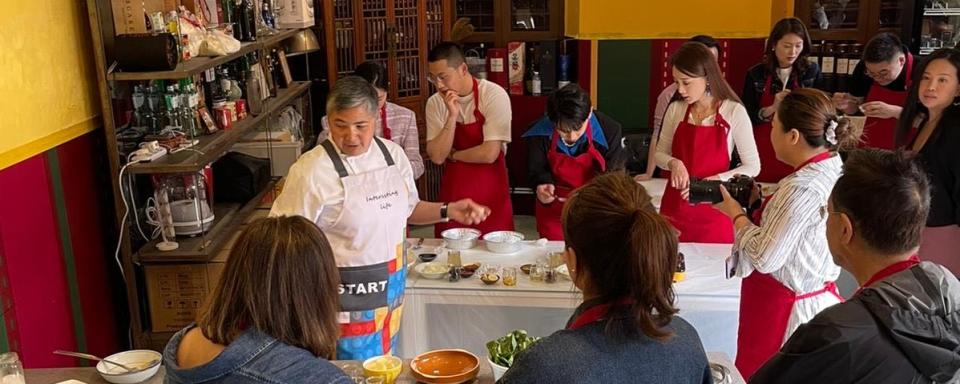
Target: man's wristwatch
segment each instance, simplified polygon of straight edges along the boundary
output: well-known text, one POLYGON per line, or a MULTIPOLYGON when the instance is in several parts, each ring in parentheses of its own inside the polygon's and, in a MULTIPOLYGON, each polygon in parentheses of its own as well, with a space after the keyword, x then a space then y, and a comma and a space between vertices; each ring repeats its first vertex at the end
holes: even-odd
POLYGON ((440 217, 443 223, 444 222, 449 222, 448 209, 449 203, 443 203, 440 208, 440 217))

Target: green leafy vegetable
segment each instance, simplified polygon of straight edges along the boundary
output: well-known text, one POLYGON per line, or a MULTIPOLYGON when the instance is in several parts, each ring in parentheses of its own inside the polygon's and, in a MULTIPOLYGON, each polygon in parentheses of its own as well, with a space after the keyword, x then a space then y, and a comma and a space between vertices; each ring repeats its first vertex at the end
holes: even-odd
POLYGON ((528 335, 525 330, 515 330, 502 337, 491 341, 486 344, 491 361, 496 364, 508 368, 512 366, 515 356, 535 343, 539 338, 528 335))

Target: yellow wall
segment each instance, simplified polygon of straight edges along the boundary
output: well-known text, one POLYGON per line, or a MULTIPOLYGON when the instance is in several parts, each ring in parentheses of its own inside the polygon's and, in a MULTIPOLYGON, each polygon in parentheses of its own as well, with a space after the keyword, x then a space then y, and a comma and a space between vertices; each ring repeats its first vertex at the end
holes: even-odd
POLYGON ((97 128, 100 124, 97 82, 85 2, 74 0, 5 1, 0 19, 0 107, 0 170, 97 128))
POLYGON ((767 36, 771 26, 776 20, 771 19, 788 11, 792 14, 793 0, 666 0, 565 0, 566 15, 565 34, 582 39, 629 39, 684 38, 697 34, 707 34, 720 38, 754 38, 767 36))

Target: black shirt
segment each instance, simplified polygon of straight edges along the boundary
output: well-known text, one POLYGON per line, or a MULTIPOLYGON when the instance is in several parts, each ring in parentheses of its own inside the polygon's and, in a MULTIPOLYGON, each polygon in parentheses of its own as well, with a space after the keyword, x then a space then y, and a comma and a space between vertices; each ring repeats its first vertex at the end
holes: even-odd
MULTIPOLYGON (((525 138, 528 151, 528 174, 530 182, 535 186, 543 184, 552 184, 554 180, 547 157, 548 149, 551 143, 551 136, 533 136, 525 138)), ((625 158, 622 143, 622 129, 620 123, 595 109, 594 113, 601 126, 608 145, 607 150, 601 146, 594 146, 605 160, 607 171, 623 169, 625 158)), ((587 146, 583 145, 575 154, 580 155, 587 150, 587 146)))
MULTIPOLYGON (((748 70, 741 98, 753 124, 756 125, 762 123, 758 115, 760 108, 765 107, 760 105, 761 99, 765 90, 767 78, 772 76, 771 81, 771 91, 775 94, 775 90, 781 90, 785 87, 777 74, 771 74, 764 63, 757 63, 748 70)), ((820 77, 820 71, 819 66, 815 63, 810 63, 806 71, 798 76, 793 70, 791 72, 786 89, 794 89, 794 78, 801 88, 814 87, 820 77)))
POLYGON ((926 226, 933 227, 960 225, 960 153, 960 130, 956 129, 960 124, 960 112, 954 111, 944 115, 941 119, 951 119, 949 123, 942 120, 937 128, 919 152, 919 156, 930 178, 931 204, 926 226))
MULTIPOLYGON (((871 87, 875 85, 880 86, 870 77, 866 75, 865 61, 861 60, 857 65, 849 81, 849 93, 854 96, 861 97, 865 97, 869 92, 871 87)), ((901 92, 906 91, 906 78, 909 75, 905 64, 898 77, 891 83, 882 87, 894 91, 901 92)), ((905 46, 903 52, 909 52, 905 46)), ((916 67, 916 58, 914 58, 914 67, 916 67)), ((906 54, 908 58, 912 55, 909 53, 906 54)))

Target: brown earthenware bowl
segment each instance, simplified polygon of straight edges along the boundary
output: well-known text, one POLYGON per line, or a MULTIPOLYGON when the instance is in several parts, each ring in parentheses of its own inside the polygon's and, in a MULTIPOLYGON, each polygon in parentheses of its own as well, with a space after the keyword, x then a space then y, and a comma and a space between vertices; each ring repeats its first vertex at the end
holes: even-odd
POLYGON ((413 375, 418 381, 429 384, 449 384, 466 382, 475 378, 479 371, 479 358, 468 351, 457 349, 445 349, 427 352, 417 356, 410 363, 413 375))

